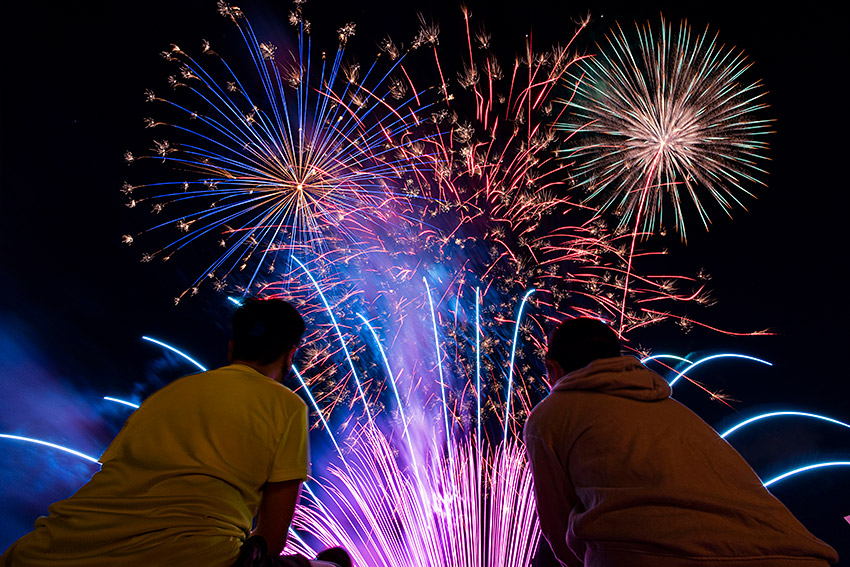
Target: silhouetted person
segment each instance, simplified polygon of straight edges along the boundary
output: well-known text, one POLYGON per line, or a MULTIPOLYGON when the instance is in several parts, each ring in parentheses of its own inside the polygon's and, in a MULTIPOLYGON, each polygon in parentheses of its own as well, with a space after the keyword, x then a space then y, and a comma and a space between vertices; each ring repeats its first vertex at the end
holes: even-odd
POLYGON ((306 325, 292 305, 280 300, 249 300, 233 314, 229 366, 179 379, 150 396, 130 418, 101 457, 102 469, 72 496, 49 507, 49 516, 37 519, 34 531, 20 538, 0 559, 0 566, 123 567, 229 567, 239 560, 242 565, 305 565, 305 558, 280 558, 303 483, 309 473, 307 408, 302 400, 280 382, 289 371, 306 325))
POLYGON ((525 426, 524 436, 531 466, 541 527, 556 557, 566 566, 624 567, 816 567, 838 562, 836 551, 809 533, 766 489, 742 457, 694 413, 669 397, 672 391, 664 379, 631 356, 621 356, 617 334, 597 319, 566 319, 550 336, 546 362, 551 394, 532 411, 525 426))

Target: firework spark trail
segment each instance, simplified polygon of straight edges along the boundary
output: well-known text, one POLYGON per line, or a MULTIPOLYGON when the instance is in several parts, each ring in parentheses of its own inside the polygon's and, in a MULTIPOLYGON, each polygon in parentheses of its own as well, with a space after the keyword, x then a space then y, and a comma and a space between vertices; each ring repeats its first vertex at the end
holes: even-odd
POLYGON ((301 390, 308 399, 313 409, 314 409, 338 454, 339 458, 344 461, 345 459, 342 449, 340 448, 331 428, 326 419, 324 413, 318 405, 302 375, 294 365, 291 369, 302 387, 301 390))
POLYGON ((481 402, 482 397, 481 380, 481 346, 480 307, 480 289, 476 287, 475 306, 475 382, 476 404, 476 422, 478 446, 477 445, 479 460, 482 453, 481 444, 482 437, 481 426, 482 421, 481 402))
POLYGON ((437 328, 437 323, 431 294, 427 279, 423 278, 426 289, 429 304, 434 335, 436 362, 439 374, 439 380, 442 402, 441 406, 443 413, 445 427, 444 431, 447 443, 451 444, 452 436, 452 430, 449 424, 449 417, 448 419, 449 407, 446 397, 446 382, 443 373, 443 365, 438 333, 437 328))
POLYGON ((730 358, 735 359, 744 359, 770 366, 774 365, 767 361, 747 355, 732 353, 721 353, 719 354, 707 356, 692 362, 686 358, 668 354, 662 354, 645 357, 641 359, 641 364, 646 364, 652 361, 656 361, 674 376, 668 381, 671 387, 680 379, 684 379, 704 392, 709 395, 710 399, 718 401, 731 409, 735 408, 727 401, 727 397, 720 391, 712 391, 703 384, 688 376, 687 373, 696 367, 710 361, 730 358), (686 364, 684 369, 677 371, 676 368, 661 361, 667 359, 671 359, 686 364))
POLYGON ((640 362, 643 364, 645 364, 653 360, 667 359, 671 359, 680 362, 690 362, 687 358, 676 355, 666 354, 659 354, 643 357, 640 362))
POLYGON ((121 404, 134 409, 138 409, 139 405, 128 401, 112 397, 104 396, 103 399, 109 401, 121 404))
POLYGON ((406 439, 410 453, 409 452, 414 469, 418 469, 416 457, 416 452, 413 447, 411 438, 408 429, 410 425, 405 415, 404 404, 399 395, 395 376, 392 371, 379 337, 372 326, 362 314, 359 314, 360 318, 371 334, 385 364, 387 372, 392 388, 403 427, 402 435, 406 439))

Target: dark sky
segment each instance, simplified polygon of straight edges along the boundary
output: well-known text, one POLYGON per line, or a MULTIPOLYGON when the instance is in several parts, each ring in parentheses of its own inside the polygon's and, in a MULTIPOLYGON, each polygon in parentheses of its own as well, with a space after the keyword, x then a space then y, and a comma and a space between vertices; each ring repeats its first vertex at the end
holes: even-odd
MULTIPOLYGON (((0 380, 4 393, 0 406, 0 431, 51 439, 97 455, 123 417, 116 415, 105 428, 99 396, 148 393, 160 376, 189 371, 138 339, 148 332, 180 345, 212 366, 224 360, 223 298, 207 294, 188 307, 174 308, 172 300, 186 282, 179 264, 139 264, 139 250, 123 247, 119 237, 149 220, 129 213, 119 190, 128 173, 121 154, 143 140, 144 88, 161 84, 168 71, 157 54, 171 43, 196 46, 201 38, 223 41, 234 29, 216 13, 214 0, 153 2, 14 3, 4 8, 0 137, 0 266, 0 380)), ((581 39, 590 50, 612 23, 686 18, 698 30, 709 23, 723 41, 744 50, 754 63, 751 74, 765 83, 777 133, 771 139, 768 185, 731 221, 718 217, 709 234, 694 230, 687 248, 672 243, 672 263, 709 270, 717 305, 706 312, 705 322, 736 330, 773 329, 775 337, 733 338, 702 332, 680 337, 675 330, 659 331, 656 350, 748 353, 774 362, 771 370, 719 366, 713 384, 739 400, 733 413, 694 397, 695 409, 715 426, 735 422, 738 415, 785 409, 814 412, 850 422, 847 375, 836 363, 847 342, 844 151, 840 137, 847 128, 842 80, 846 50, 837 15, 818 5, 781 13, 773 4, 743 7, 741 2, 531 2, 471 2, 472 16, 484 20, 505 55, 522 45, 522 37, 532 28, 537 46, 564 40, 573 32, 571 20, 590 11, 596 20, 581 39)), ((4 515, 10 518, 0 534, 0 548, 11 542, 51 500, 71 492, 87 473, 73 459, 45 464, 39 451, 4 447, 4 515)), ((418 10, 441 21, 443 46, 450 50, 462 23, 455 3, 324 3, 310 1, 315 29, 333 30, 350 19, 358 23, 358 38, 410 37, 418 10)), ((796 421, 761 431, 759 437, 736 446, 763 476, 816 461, 850 460, 850 433, 796 421)), ((773 490, 816 533, 850 557, 850 526, 840 518, 850 514, 846 488, 850 468, 810 473, 773 490)), ((256 26, 266 19, 285 18, 289 5, 256 1, 241 5, 256 26)))

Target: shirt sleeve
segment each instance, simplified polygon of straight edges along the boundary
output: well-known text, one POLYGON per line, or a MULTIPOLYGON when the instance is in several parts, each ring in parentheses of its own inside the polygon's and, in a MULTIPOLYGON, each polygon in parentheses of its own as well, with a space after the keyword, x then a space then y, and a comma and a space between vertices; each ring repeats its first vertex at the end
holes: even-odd
POLYGON ((295 403, 290 403, 281 435, 269 475, 268 482, 280 482, 299 479, 307 481, 310 473, 309 460, 309 446, 307 408, 303 401, 293 395, 295 403))
POLYGON ((550 444, 543 438, 529 420, 524 431, 524 440, 527 450, 534 483, 535 497, 541 529, 553 552, 561 563, 569 567, 580 567, 584 564, 568 547, 566 540, 570 512, 577 503, 572 495, 574 491, 568 475, 550 444))

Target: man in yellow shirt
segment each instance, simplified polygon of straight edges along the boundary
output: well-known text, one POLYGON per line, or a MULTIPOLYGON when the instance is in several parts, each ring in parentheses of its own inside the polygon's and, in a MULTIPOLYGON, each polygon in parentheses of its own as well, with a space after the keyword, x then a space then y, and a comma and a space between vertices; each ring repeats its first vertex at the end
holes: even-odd
POLYGON ((230 567, 239 559, 240 564, 301 565, 307 560, 278 558, 285 545, 302 484, 309 476, 307 407, 299 397, 280 383, 289 370, 306 325, 293 306, 281 300, 249 300, 233 314, 229 366, 181 378, 150 396, 132 416, 101 457, 102 468, 74 496, 49 506, 49 516, 37 519, 34 531, 20 538, 0 559, 0 567, 57 566, 65 567, 176 566, 230 567), (249 535, 254 536, 240 558, 241 546, 249 535), (265 546, 269 558, 262 558, 265 546))

